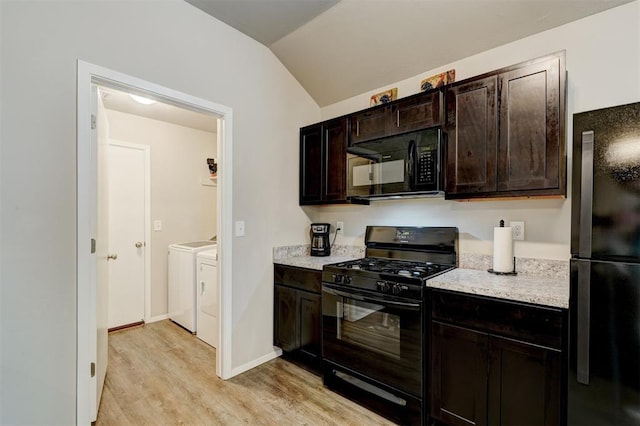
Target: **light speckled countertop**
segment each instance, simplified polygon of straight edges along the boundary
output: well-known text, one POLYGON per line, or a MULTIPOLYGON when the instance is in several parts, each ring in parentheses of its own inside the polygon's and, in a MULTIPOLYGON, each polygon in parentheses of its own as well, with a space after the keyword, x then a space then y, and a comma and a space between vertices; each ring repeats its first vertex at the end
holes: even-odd
MULTIPOLYGON (((511 300, 562 308, 568 308, 569 296, 569 261, 518 258, 516 268, 519 273, 515 276, 501 276, 488 273, 486 268, 491 267, 491 257, 484 255, 469 255, 461 254, 460 259, 460 268, 427 280, 428 287, 511 300)), ((343 262, 364 257, 364 247, 336 246, 331 250, 334 255, 325 257, 309 257, 309 245, 278 247, 273 249, 273 262, 278 264, 318 270, 322 270, 324 265, 343 262)))
POLYGON ((364 257, 364 247, 335 245, 331 250, 334 255, 322 257, 313 257, 309 255, 310 249, 310 245, 300 245, 294 246, 274 247, 273 251, 273 262, 277 264, 306 268, 311 269, 322 270, 324 265, 343 262, 364 257))
POLYGON ((568 309, 569 295, 569 280, 525 275, 510 276, 494 275, 485 270, 463 269, 456 269, 426 281, 428 287, 499 298, 514 301, 518 301, 568 309))
POLYGON ((282 265, 292 266, 310 269, 322 270, 324 265, 343 262, 350 260, 357 259, 358 257, 335 256, 317 257, 308 256, 308 255, 306 256, 302 256, 280 259, 274 260, 274 263, 282 265))

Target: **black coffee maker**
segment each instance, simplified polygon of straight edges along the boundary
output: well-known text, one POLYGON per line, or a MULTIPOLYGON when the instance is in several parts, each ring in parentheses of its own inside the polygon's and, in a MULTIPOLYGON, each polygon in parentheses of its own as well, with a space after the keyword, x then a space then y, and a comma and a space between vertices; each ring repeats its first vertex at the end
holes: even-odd
POLYGON ((329 238, 330 224, 326 223, 312 223, 311 226, 311 243, 310 256, 329 256, 331 250, 329 238))

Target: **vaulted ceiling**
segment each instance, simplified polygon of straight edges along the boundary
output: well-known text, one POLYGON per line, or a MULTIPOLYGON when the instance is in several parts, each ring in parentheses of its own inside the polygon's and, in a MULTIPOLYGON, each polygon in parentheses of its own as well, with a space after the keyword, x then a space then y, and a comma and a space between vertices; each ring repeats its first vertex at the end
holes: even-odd
POLYGON ((267 46, 289 70, 321 107, 419 74, 484 51, 588 16, 634 0, 184 0, 267 46))

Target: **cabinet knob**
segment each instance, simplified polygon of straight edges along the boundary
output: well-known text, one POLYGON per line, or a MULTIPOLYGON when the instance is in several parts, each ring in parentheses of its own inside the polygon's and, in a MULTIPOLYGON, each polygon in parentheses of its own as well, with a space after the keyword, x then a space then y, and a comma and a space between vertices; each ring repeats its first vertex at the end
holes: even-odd
POLYGON ((143 245, 143 243, 139 241, 135 243, 135 247, 137 248, 141 248, 143 245))
POLYGON ((107 257, 107 261, 112 260, 116 260, 118 256, 117 254, 109 254, 107 257))

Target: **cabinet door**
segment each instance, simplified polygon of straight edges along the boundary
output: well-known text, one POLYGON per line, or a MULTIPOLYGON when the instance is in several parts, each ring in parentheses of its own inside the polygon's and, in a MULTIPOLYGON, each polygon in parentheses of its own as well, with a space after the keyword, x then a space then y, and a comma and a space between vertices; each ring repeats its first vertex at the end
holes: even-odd
POLYGON ((298 291, 299 324, 300 330, 300 350, 314 357, 319 357, 321 352, 321 295, 302 291, 298 291))
POLYGON ((387 126, 389 111, 388 106, 379 106, 381 107, 366 110, 362 112, 353 114, 349 117, 350 123, 350 144, 380 138, 385 136, 387 131, 387 126))
POLYGON ((297 290, 282 286, 275 285, 274 304, 274 345, 278 346, 284 350, 289 352, 300 348, 299 340, 299 321, 297 303, 297 290))
POLYGON ((300 205, 320 202, 322 196, 322 173, 323 169, 322 146, 322 126, 320 124, 301 129, 300 134, 300 188, 299 201, 300 205))
POLYGON ((342 201, 346 200, 346 156, 347 134, 347 120, 345 118, 331 121, 323 124, 323 150, 325 158, 323 166, 323 182, 322 197, 323 201, 342 201))
POLYGON ((527 190, 554 190, 558 194, 566 194, 564 178, 565 174, 564 97, 564 65, 560 57, 556 56, 551 59, 503 73, 499 76, 500 94, 500 131, 498 155, 498 191, 527 190))
POLYGON ((464 328, 433 321, 432 326, 431 393, 431 416, 449 425, 483 425, 487 423, 487 364, 488 338, 487 334, 464 328))
POLYGON ((391 105, 391 124, 388 129, 388 134, 397 134, 426 128, 441 125, 443 121, 443 91, 437 90, 399 101, 391 105))
POLYGON ((556 425, 561 423, 561 358, 560 351, 491 335, 489 343, 489 381, 488 422, 492 425, 556 425))
POLYGON ((446 190, 447 196, 452 195, 470 194, 496 191, 497 150, 497 75, 449 87, 446 90, 447 103, 446 112, 446 127, 448 134, 446 180, 446 190))

